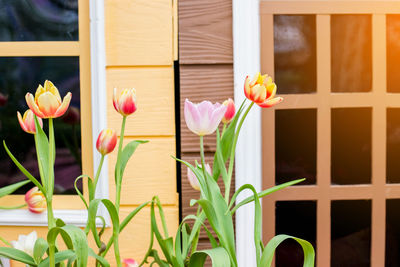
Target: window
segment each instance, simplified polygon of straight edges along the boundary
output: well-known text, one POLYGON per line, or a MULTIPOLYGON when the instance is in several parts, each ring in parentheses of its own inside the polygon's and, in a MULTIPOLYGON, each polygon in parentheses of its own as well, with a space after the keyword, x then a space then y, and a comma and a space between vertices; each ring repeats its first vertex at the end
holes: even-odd
MULTIPOLYGON (((89 1, 80 0, 62 1, 49 0, 39 1, 3 1, 0 5, 0 72, 0 92, 8 96, 8 106, 1 107, 1 123, 4 128, 0 130, 1 139, 5 139, 8 145, 19 159, 35 174, 35 154, 29 139, 32 137, 20 131, 15 111, 24 112, 27 108, 23 98, 26 92, 35 92, 37 85, 47 79, 52 80, 59 90, 62 96, 69 91, 74 95, 70 105, 80 112, 80 123, 72 122, 66 117, 56 120, 55 125, 57 148, 57 156, 55 169, 56 181, 54 202, 55 214, 70 223, 81 224, 85 222, 83 206, 72 185, 75 178, 82 173, 89 174, 93 173, 93 163, 98 161, 97 156, 93 154, 93 138, 105 124, 105 112, 100 109, 101 104, 92 107, 92 101, 99 103, 105 102, 104 72, 104 51, 100 50, 101 31, 103 27, 102 15, 93 0, 93 18, 98 18, 89 24, 89 1), (90 47, 90 25, 94 31, 95 43, 90 47), (23 141, 24 146, 18 146, 19 139, 23 141), (95 57, 91 59, 90 54, 95 52, 95 57)), ((46 221, 45 215, 33 215, 24 210, 14 210, 12 211, 1 211, 0 224, 35 225, 44 225, 46 221)), ((0 175, 0 183, 3 187, 9 180, 24 179, 8 160, 2 148, 0 168, 8 170, 0 175)), ((23 196, 17 194, 27 191, 23 190, 1 199, 1 205, 15 205, 23 200, 23 196)), ((102 195, 106 196, 107 179, 99 179, 106 184, 101 184, 102 195)), ((87 193, 83 182, 83 192, 87 193)), ((102 170, 106 174, 108 170, 102 170)))
MULTIPOLYGON (((263 169, 263 188, 267 188, 294 178, 306 177, 307 181, 274 194, 263 199, 264 225, 264 242, 280 232, 306 238, 316 246, 317 266, 353 266, 399 266, 400 258, 395 249, 400 245, 399 225, 400 193, 400 172, 398 161, 400 153, 400 98, 398 64, 400 57, 400 8, 392 1, 261 1, 261 57, 262 71, 275 76, 279 94, 284 94, 285 101, 275 108, 262 111, 263 169), (294 220, 293 213, 298 221, 292 226, 286 222, 294 220), (297 225, 302 225, 300 233, 297 225)), ((301 253, 301 249, 288 241, 278 252, 276 266, 301 266, 302 257, 292 257, 301 253), (285 253, 290 253, 293 262, 285 262, 285 253)))

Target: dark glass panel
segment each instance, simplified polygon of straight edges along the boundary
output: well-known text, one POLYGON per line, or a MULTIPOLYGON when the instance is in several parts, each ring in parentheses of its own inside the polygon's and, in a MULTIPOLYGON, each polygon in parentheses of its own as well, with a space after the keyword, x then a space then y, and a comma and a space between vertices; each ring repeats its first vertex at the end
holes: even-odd
POLYGON ((332 121, 331 136, 331 174, 332 184, 363 184, 371 182, 371 141, 372 135, 371 131, 372 123, 372 108, 334 108, 331 114, 332 121))
POLYGON ((372 38, 371 15, 331 15, 331 88, 332 92, 367 92, 371 91, 372 83, 372 38))
POLYGON ((387 142, 386 146, 387 150, 386 172, 387 182, 390 183, 400 183, 400 166, 399 162, 400 154, 400 108, 387 108, 387 142))
POLYGON ((387 50, 387 91, 394 93, 400 93, 400 77, 398 69, 398 64, 400 60, 400 15, 396 14, 397 15, 386 15, 386 21, 387 25, 386 26, 387 50))
MULTIPOLYGON (((278 201, 276 204, 276 234, 286 234, 307 240, 315 247, 316 241, 316 201, 278 201)), ((302 267, 304 259, 301 246, 295 240, 285 240, 278 248, 276 252, 276 267, 302 267)))
POLYGON ((386 202, 386 246, 385 253, 386 251, 385 260, 385 267, 396 267, 400 266, 400 227, 399 229, 400 221, 400 212, 399 214, 400 206, 400 199, 387 199, 386 202))
MULTIPOLYGON (((39 177, 33 135, 25 133, 20 127, 16 116, 17 110, 23 114, 27 108, 24 95, 28 92, 35 93, 38 84, 43 84, 46 79, 51 80, 59 90, 62 97, 70 90, 72 97, 69 112, 73 109, 79 113, 80 105, 79 57, 0 57, 0 93, 8 96, 6 103, 0 107, 0 140, 5 140, 15 156, 35 177, 39 177)), ((55 194, 68 194, 75 193, 73 186, 75 178, 81 174, 80 160, 81 154, 80 136, 81 138, 80 123, 70 112, 70 116, 65 116, 54 120, 56 147, 57 145, 55 168, 55 194)), ((25 178, 9 158, 4 149, 0 148, 0 187, 17 182, 25 178)), ((31 184, 15 192, 23 194, 33 185, 31 184)), ((45 120, 44 128, 47 132, 47 120, 45 120)))
POLYGON ((316 123, 316 109, 296 109, 292 110, 275 110, 275 145, 276 167, 276 184, 279 184, 300 178, 306 178, 306 180, 300 184, 315 184, 316 182, 316 123))
POLYGON ((371 200, 338 200, 336 201, 332 201, 331 212, 331 267, 355 266, 360 267, 370 267, 371 225, 371 200))
POLYGON ((0 2, 0 41, 74 41, 78 40, 78 0, 4 0, 0 2))
POLYGON ((283 94, 310 93, 316 92, 316 30, 315 15, 274 15, 274 53, 275 75, 275 79, 278 86, 278 93, 283 94))

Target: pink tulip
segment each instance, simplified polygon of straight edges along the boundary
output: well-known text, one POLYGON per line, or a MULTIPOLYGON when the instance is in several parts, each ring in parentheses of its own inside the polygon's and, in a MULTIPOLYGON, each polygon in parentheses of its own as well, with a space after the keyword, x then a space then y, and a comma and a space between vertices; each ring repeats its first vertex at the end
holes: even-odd
MULTIPOLYGON (((21 112, 17 112, 17 114, 18 120, 22 129, 26 132, 32 134, 36 134, 36 129, 35 124, 34 115, 33 111, 29 109, 24 113, 23 118, 20 113, 21 112)), ((43 123, 41 118, 38 117, 38 121, 41 127, 43 127, 43 123)))
POLYGON ((25 195, 25 202, 27 203, 29 211, 33 212, 34 213, 41 213, 45 211, 46 209, 46 200, 42 192, 40 191, 39 191, 38 187, 33 187, 32 189, 28 191, 25 195))
POLYGON ((117 136, 115 131, 111 129, 105 129, 100 132, 100 133, 97 140, 96 145, 97 150, 103 155, 105 155, 112 152, 114 149, 116 145, 117 141, 117 136))
POLYGON ((211 134, 216 130, 222 119, 227 109, 227 107, 218 103, 214 104, 208 101, 204 101, 200 103, 195 104, 186 99, 185 101, 184 114, 186 123, 189 129, 194 133, 200 136, 211 134))
POLYGON ((123 260, 124 264, 125 267, 138 267, 139 265, 134 259, 130 258, 126 259, 123 260))
MULTIPOLYGON (((189 182, 193 189, 200 191, 200 185, 198 179, 195 174, 194 174, 190 168, 187 168, 187 175, 189 182)), ((211 175, 212 175, 212 171, 210 166, 209 164, 205 164, 205 168, 207 172, 211 175)))
POLYGON ((134 88, 130 89, 126 89, 122 91, 118 96, 117 94, 117 90, 118 89, 114 88, 113 99, 113 103, 115 110, 124 116, 127 116, 135 112, 137 108, 136 99, 136 91, 134 88))
POLYGON ((247 98, 255 103, 259 106, 263 108, 267 108, 275 105, 283 101, 283 97, 275 97, 277 88, 275 83, 273 82, 271 77, 267 75, 262 75, 258 72, 251 82, 251 80, 247 75, 245 82, 244 91, 247 98))
POLYGON ((7 104, 8 100, 8 96, 4 95, 0 93, 0 107, 5 106, 7 104))
POLYGON ((25 97, 27 103, 29 107, 35 114, 37 116, 41 118, 56 118, 62 116, 67 110, 71 100, 72 95, 69 91, 62 101, 58 90, 51 81, 46 80, 43 87, 39 85, 36 92, 34 97, 31 93, 27 93, 25 97))
POLYGON ((234 102, 230 97, 229 99, 224 101, 223 104, 223 105, 227 106, 227 109, 222 120, 223 123, 226 124, 230 122, 233 118, 235 115, 236 109, 235 111, 235 106, 234 102))

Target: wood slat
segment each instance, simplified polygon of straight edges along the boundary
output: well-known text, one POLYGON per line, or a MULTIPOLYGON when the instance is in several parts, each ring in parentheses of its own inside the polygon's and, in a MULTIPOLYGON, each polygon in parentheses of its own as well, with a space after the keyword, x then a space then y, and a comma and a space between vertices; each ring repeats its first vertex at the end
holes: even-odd
MULTIPOLYGON (((204 100, 208 100, 212 102, 220 102, 220 103, 229 98, 233 98, 233 66, 229 64, 227 65, 192 65, 188 66, 182 65, 180 69, 181 85, 181 101, 180 105, 181 111, 181 126, 182 148, 182 152, 194 152, 199 151, 199 140, 198 136, 192 133, 187 127, 184 118, 184 102, 186 98, 195 103, 200 102, 204 100)), ((205 151, 215 151, 215 135, 205 137, 205 151)))
MULTIPOLYGON (((150 200, 154 195, 158 195, 163 204, 169 204, 178 205, 178 200, 176 180, 176 161, 170 156, 175 155, 175 138, 146 138, 150 142, 139 146, 128 163, 126 168, 122 186, 121 201, 121 205, 138 205, 150 200)), ((109 157, 109 171, 110 199, 115 200, 114 170, 117 154, 115 150, 109 157)), ((124 145, 133 140, 132 138, 124 138, 124 145)))
POLYGON ((233 63, 232 17, 232 0, 185 0, 179 2, 179 30, 180 64, 205 64, 228 63, 233 63))
POLYGON ((171 0, 154 0, 150 1, 146 0, 105 0, 105 15, 106 47, 107 65, 119 66, 124 65, 173 65, 173 12, 171 0))
POLYGON ((121 125, 122 116, 114 110, 112 103, 113 88, 118 87, 119 92, 124 88, 136 88, 137 94, 137 102, 138 108, 136 112, 127 118, 126 135, 131 136, 150 136, 167 135, 171 136, 175 135, 175 119, 174 115, 175 111, 174 102, 174 79, 172 67, 150 67, 146 68, 107 68, 107 111, 108 127, 115 129, 119 133, 121 125))

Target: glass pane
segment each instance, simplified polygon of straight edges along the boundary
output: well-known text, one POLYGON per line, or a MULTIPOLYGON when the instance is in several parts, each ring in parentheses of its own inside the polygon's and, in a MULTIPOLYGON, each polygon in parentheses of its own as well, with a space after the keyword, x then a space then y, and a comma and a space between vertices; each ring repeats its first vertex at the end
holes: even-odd
POLYGON ((400 212, 399 214, 400 206, 400 199, 387 199, 386 202, 386 246, 385 267, 396 267, 400 266, 400 227, 399 229, 400 221, 400 212))
MULTIPOLYGON (((316 240, 316 201, 278 201, 276 204, 276 234, 286 234, 298 237, 309 241, 315 248, 316 240)), ((301 247, 295 240, 285 240, 278 248, 276 252, 276 267, 294 267, 303 266, 303 252, 301 247)))
POLYGON ((276 184, 279 184, 300 178, 307 178, 302 184, 316 184, 316 109, 296 109, 294 110, 275 110, 275 145, 276 167, 276 184))
POLYGON ((360 267, 370 267, 370 255, 371 233, 371 200, 338 200, 336 201, 332 201, 331 212, 331 267, 355 266, 360 267))
POLYGON ((78 40, 78 0, 26 0, 22 1, 8 0, 0 1, 0 41, 74 41, 78 40))
MULTIPOLYGON (((55 168, 55 194, 66 194, 75 193, 73 186, 76 177, 81 174, 80 159, 81 155, 80 144, 81 135, 79 118, 80 98, 79 57, 0 57, 0 93, 9 96, 5 104, 0 107, 0 140, 5 140, 10 149, 16 157, 35 177, 39 177, 33 135, 27 134, 21 129, 16 116, 17 111, 24 112, 28 108, 25 101, 25 94, 29 92, 34 93, 39 83, 43 84, 46 79, 51 80, 59 90, 62 97, 69 91, 73 94, 68 115, 54 120, 56 145, 57 146, 55 168), (74 116, 74 111, 78 112, 78 116, 74 116)), ((17 182, 25 178, 9 158, 2 147, 0 153, 0 187, 17 182)), ((31 184, 15 193, 23 194, 33 185, 31 184)), ((47 131, 47 119, 43 128, 47 131)))
POLYGON ((275 75, 275 79, 278 86, 278 93, 283 94, 308 93, 316 92, 316 30, 315 15, 274 15, 274 53, 275 75))
POLYGON ((331 116, 332 120, 331 137, 331 174, 332 184, 362 184, 371 182, 371 146, 372 108, 337 108, 332 110, 331 116))
POLYGON ((400 93, 400 75, 398 75, 398 64, 400 60, 400 15, 387 15, 386 17, 387 29, 386 27, 387 49, 387 92, 400 93))
POLYGON ((371 15, 331 15, 331 88, 332 92, 366 92, 371 91, 372 75, 372 40, 371 15))
POLYGON ((400 183, 400 167, 399 163, 400 153, 400 108, 388 108, 387 111, 387 146, 386 144, 387 150, 387 171, 386 175, 388 183, 400 183))

